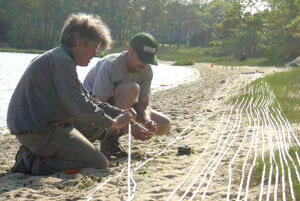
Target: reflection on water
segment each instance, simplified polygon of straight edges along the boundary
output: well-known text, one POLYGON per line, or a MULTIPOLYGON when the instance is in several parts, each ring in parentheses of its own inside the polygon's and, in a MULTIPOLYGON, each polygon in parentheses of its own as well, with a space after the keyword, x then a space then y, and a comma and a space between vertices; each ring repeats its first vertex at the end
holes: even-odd
MULTIPOLYGON (((20 53, 14 53, 0 52, 0 102, 0 126, 6 126, 6 116, 8 104, 13 91, 26 68, 32 59, 39 55, 38 54, 20 53)), ((195 76, 195 72, 191 69, 179 67, 160 64, 159 66, 153 66, 154 77, 152 83, 151 89, 154 90, 167 86, 174 85, 187 81, 191 79, 195 76)), ((93 58, 88 67, 77 67, 78 76, 82 82, 92 65, 100 58, 93 58)))

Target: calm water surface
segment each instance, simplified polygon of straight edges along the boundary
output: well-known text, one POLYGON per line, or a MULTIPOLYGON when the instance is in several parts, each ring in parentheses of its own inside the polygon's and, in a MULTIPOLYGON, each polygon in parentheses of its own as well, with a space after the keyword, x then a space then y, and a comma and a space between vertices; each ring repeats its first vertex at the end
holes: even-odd
MULTIPOLYGON (((31 60, 39 54, 19 53, 14 53, 0 52, 0 126, 6 126, 6 116, 8 104, 12 94, 20 78, 24 72, 31 60)), ((152 66, 154 72, 154 76, 151 87, 152 91, 158 90, 163 88, 181 83, 189 80, 195 78, 195 73, 192 69, 174 66, 170 66, 162 64, 158 66, 152 66)), ((86 75, 91 68, 92 65, 100 59, 98 58, 93 58, 90 63, 88 67, 77 67, 78 76, 81 81, 83 81, 86 75)))

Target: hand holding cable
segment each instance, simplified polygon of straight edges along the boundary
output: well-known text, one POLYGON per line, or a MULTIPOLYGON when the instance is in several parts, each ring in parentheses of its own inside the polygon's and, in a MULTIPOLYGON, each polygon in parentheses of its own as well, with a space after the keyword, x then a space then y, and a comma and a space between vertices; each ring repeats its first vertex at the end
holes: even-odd
POLYGON ((113 122, 111 126, 111 129, 115 129, 118 130, 128 126, 128 123, 136 118, 136 113, 134 109, 132 108, 128 108, 130 109, 123 110, 117 117, 113 119, 113 122))

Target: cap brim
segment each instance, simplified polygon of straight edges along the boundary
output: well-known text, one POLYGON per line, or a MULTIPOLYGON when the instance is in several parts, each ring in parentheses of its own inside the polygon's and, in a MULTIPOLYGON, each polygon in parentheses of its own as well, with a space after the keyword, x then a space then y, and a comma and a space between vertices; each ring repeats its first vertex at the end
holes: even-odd
POLYGON ((140 61, 147 64, 158 65, 158 62, 155 54, 150 55, 148 54, 149 55, 139 54, 137 52, 137 55, 140 61))

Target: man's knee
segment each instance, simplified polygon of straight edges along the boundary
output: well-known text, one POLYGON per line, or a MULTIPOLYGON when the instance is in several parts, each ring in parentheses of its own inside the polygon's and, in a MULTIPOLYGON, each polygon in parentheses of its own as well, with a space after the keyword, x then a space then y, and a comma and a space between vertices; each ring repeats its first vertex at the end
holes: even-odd
POLYGON ((109 162, 105 156, 101 151, 97 151, 96 158, 98 159, 95 161, 96 167, 94 168, 103 169, 107 169, 109 166, 109 162))
POLYGON ((123 83, 117 86, 116 90, 114 91, 116 92, 115 95, 117 96, 124 95, 132 97, 138 97, 140 91, 140 87, 139 84, 138 84, 134 82, 126 82, 128 83, 123 83))
POLYGON ((169 118, 166 117, 162 119, 159 124, 157 128, 156 135, 163 135, 167 134, 170 130, 171 126, 171 122, 169 118))

